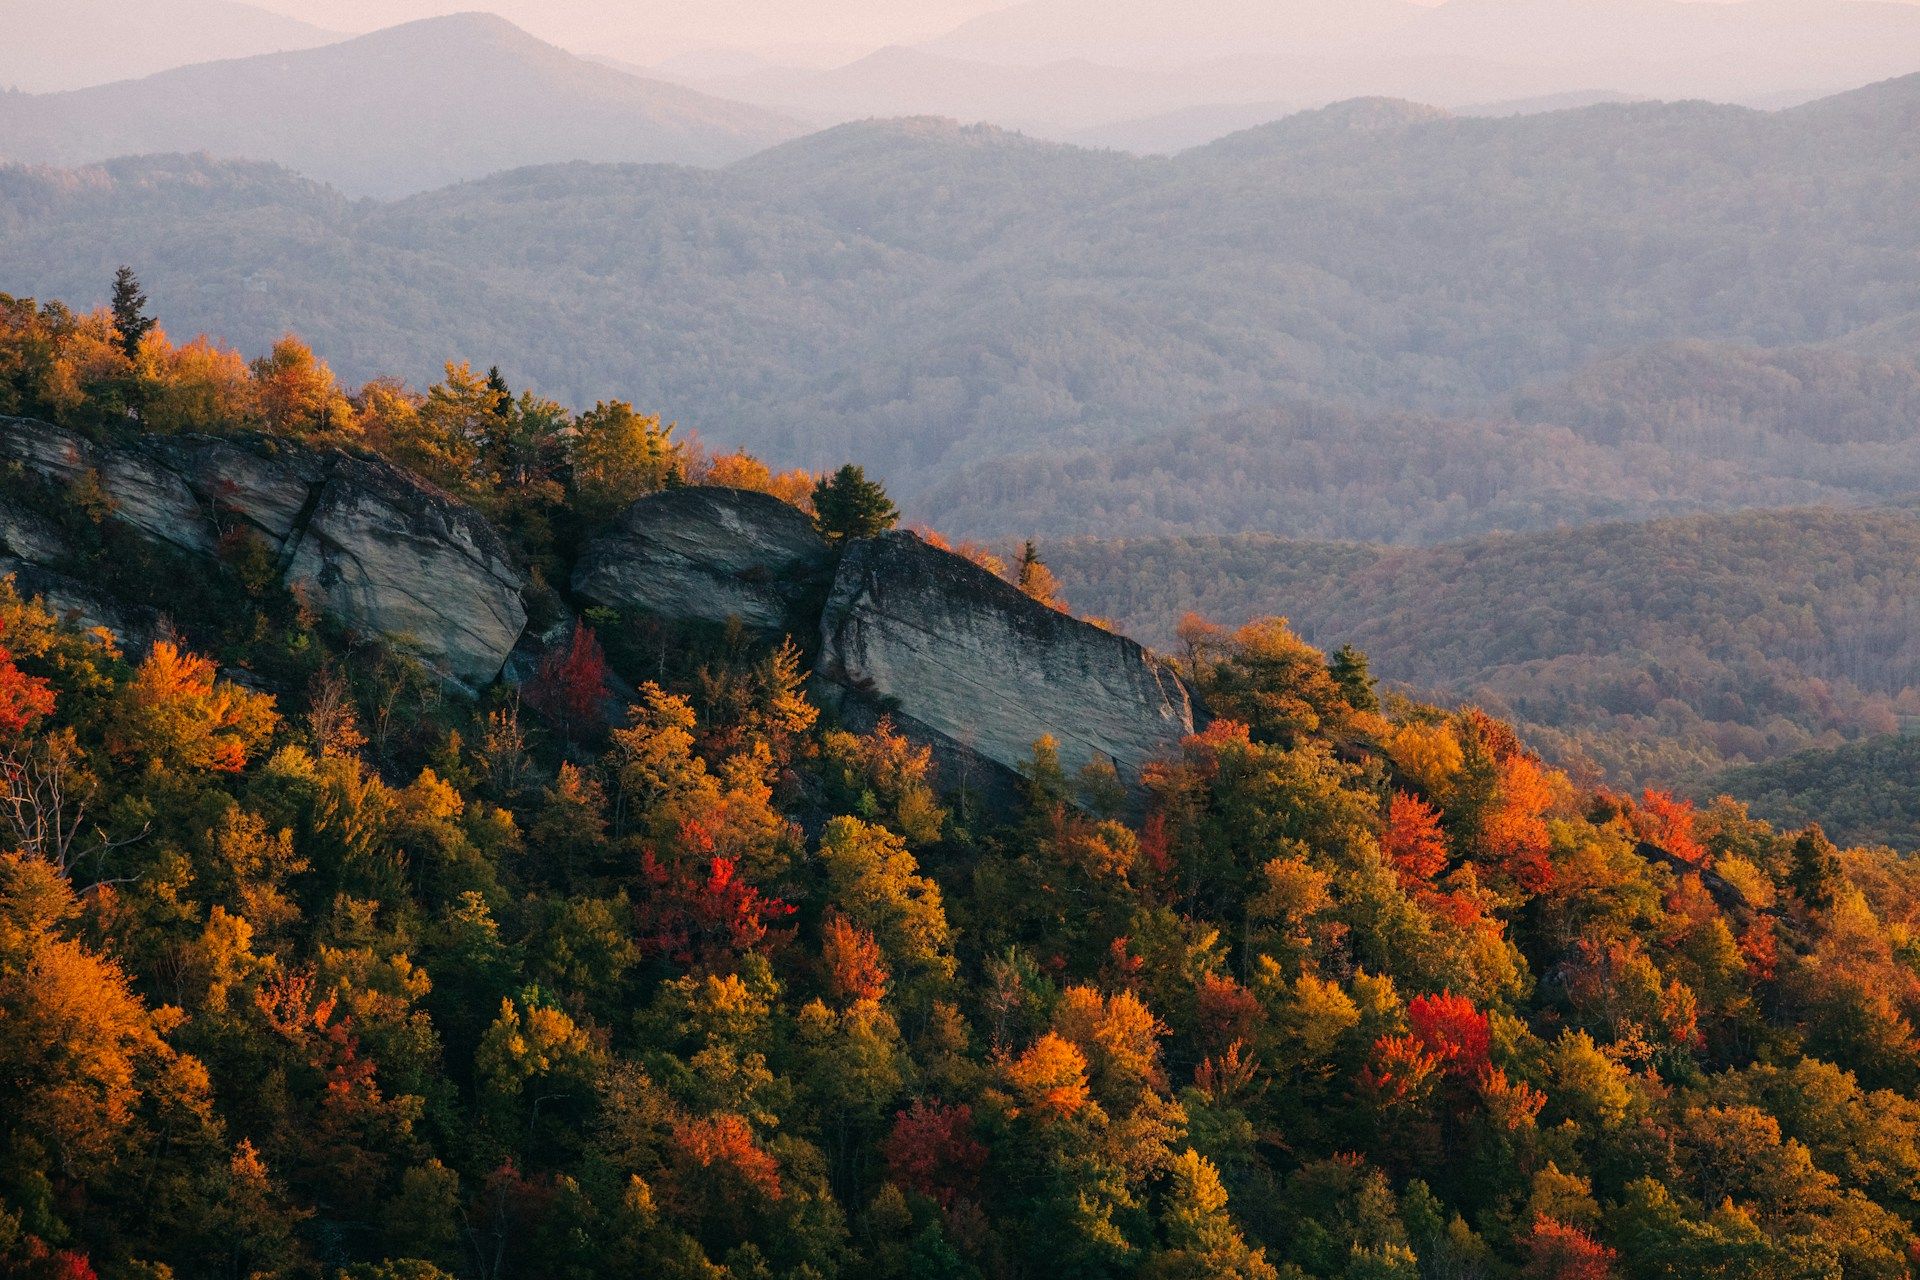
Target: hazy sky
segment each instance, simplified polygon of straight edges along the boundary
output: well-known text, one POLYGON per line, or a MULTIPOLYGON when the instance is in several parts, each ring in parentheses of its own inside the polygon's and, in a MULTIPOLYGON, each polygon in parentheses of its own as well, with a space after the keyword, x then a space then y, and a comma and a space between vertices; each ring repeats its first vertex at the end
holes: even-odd
MULTIPOLYGON (((778 61, 826 66, 852 60, 885 45, 917 43, 943 34, 972 17, 1013 6, 1018 0, 250 0, 257 5, 336 30, 367 31, 418 18, 482 8, 499 13, 541 37, 580 53, 615 57, 645 65, 688 52, 721 49, 751 51, 778 61)), ((1430 6, 1444 0, 1413 0, 1430 6)))
POLYGON ((422 17, 482 8, 501 14, 537 35, 580 52, 601 53, 650 63, 691 49, 740 48, 798 57, 811 49, 822 58, 859 54, 887 44, 923 41, 943 33, 967 19, 1006 6, 1008 0, 253 0, 255 4, 333 29, 360 32, 422 17))

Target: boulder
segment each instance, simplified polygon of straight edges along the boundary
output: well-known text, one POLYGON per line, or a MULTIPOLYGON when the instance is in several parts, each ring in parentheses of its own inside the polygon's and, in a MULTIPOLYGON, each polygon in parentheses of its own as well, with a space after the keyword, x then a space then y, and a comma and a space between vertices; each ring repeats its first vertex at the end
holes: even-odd
POLYGON ((574 594, 589 602, 675 620, 723 623, 734 617, 750 629, 768 635, 811 633, 829 574, 830 551, 805 514, 778 499, 757 492, 720 488, 691 487, 668 490, 639 500, 585 547, 572 577, 574 594))
POLYGON ((1137 643, 1044 606, 964 558, 931 547, 911 533, 897 532, 852 544, 842 557, 821 622, 821 651, 816 671, 831 701, 851 701, 891 713, 902 730, 952 754, 959 751, 1009 772, 1031 759, 1033 742, 1050 733, 1058 743, 1062 765, 1071 772, 1097 759, 1110 760, 1131 786, 1149 761, 1170 756, 1196 727, 1193 701, 1180 678, 1137 643))
MULTIPOLYGON (((428 664, 469 688, 497 679, 526 624, 525 576, 499 535, 476 513, 387 463, 335 450, 318 450, 264 437, 220 438, 186 435, 104 445, 42 422, 0 419, 0 457, 55 482, 71 482, 92 471, 115 504, 115 517, 149 537, 193 556, 212 556, 224 532, 248 528, 273 547, 285 586, 304 591, 316 606, 354 630, 405 644, 428 664)), ((21 532, 4 540, 17 559, 51 571, 59 567, 55 549, 16 518, 21 532)))

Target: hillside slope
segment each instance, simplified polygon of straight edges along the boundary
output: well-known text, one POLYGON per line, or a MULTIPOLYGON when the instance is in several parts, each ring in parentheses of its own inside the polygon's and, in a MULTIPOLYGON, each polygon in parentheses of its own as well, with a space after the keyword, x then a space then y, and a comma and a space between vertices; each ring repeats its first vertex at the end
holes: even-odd
POLYGON ((1792 752, 1893 730, 1900 715, 1920 713, 1920 515, 1907 508, 1863 511, 1756 512, 1485 538, 1421 549, 1295 543, 1263 536, 1062 542, 1043 549, 1072 603, 1162 645, 1173 645, 1172 622, 1191 609, 1228 625, 1267 614, 1284 615, 1323 648, 1351 641, 1371 655, 1374 673, 1403 686, 1453 700, 1475 701, 1524 725, 1532 738, 1564 761, 1588 760, 1618 782, 1700 781, 1724 765, 1774 759, 1792 752))
POLYGON ((1859 845, 1885 845, 1907 854, 1920 851, 1920 734, 1881 736, 1831 749, 1802 752, 1777 761, 1731 770, 1712 779, 1709 787, 1749 803, 1754 813, 1776 823, 1800 825, 1818 821, 1836 840, 1859 845))
POLYGON ((205 151, 219 156, 279 162, 355 195, 388 196, 420 191, 528 164, 568 160, 722 164, 794 135, 799 128, 772 113, 626 74, 573 56, 489 15, 468 14, 416 22, 322 48, 186 67, 147 78, 66 93, 0 99, 0 158, 70 166, 139 153, 205 151))

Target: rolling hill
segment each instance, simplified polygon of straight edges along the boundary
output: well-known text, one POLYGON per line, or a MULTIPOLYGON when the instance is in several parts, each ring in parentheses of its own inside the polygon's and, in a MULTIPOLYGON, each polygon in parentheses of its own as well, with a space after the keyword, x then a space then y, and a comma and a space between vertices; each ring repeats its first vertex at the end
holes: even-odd
POLYGON ((185 67, 142 79, 58 94, 0 98, 0 156, 16 161, 72 165, 139 153, 204 151, 218 156, 279 162, 354 195, 389 196, 421 191, 529 164, 569 160, 721 164, 795 135, 799 127, 764 110, 723 101, 579 59, 495 17, 467 14, 416 22, 321 48, 185 67))
POLYGON ((1909 506, 1857 511, 1748 512, 1479 538, 1424 549, 1303 542, 1262 536, 1066 541, 1042 547, 1071 604, 1155 643, 1171 646, 1173 623, 1190 609, 1232 626, 1257 616, 1282 615, 1323 648, 1351 641, 1370 654, 1376 675, 1407 688, 1482 705, 1523 725, 1530 740, 1563 761, 1592 768, 1617 783, 1707 783, 1719 770, 1895 731, 1901 717, 1920 713, 1920 512, 1909 506))
POLYGON ((1185 69, 1201 72, 1213 95, 1182 104, 1282 98, 1314 105, 1365 94, 1412 96, 1450 106, 1604 88, 1632 95, 1746 101, 1796 90, 1811 95, 1920 68, 1920 14, 1911 5, 1860 0, 1746 0, 1712 5, 1665 0, 1458 0, 1431 6, 1400 0, 1205 0, 1175 7, 1135 0, 1029 0, 976 18, 923 47, 942 56, 1022 67, 1075 58, 1165 75, 1185 69))
POLYGON ((1631 350, 1518 390, 1493 413, 1455 417, 1307 402, 1233 413, 1106 445, 1034 451, 972 465, 927 493, 922 504, 931 521, 997 536, 1267 532, 1293 537, 1421 545, 1496 530, 1547 529, 1600 521, 1746 507, 1838 504, 1902 497, 1920 490, 1920 364, 1821 349, 1762 350, 1689 341, 1631 350))
MULTIPOLYGON (((1094 152, 925 119, 850 125, 779 146, 724 170, 578 165, 526 169, 379 205, 355 205, 292 175, 201 160, 142 160, 71 173, 16 168, 0 175, 0 289, 49 297, 98 298, 116 264, 135 264, 172 329, 215 331, 252 351, 297 327, 351 380, 389 372, 429 382, 450 350, 574 404, 618 394, 656 408, 717 443, 743 443, 784 464, 828 465, 859 456, 913 508, 957 532, 1148 532, 1162 525, 1072 514, 1044 487, 965 487, 997 458, 1081 457, 1092 475, 1136 449, 1184 449, 1189 470, 1209 467, 1208 422, 1237 421, 1268 474, 1221 475, 1237 492, 1313 487, 1286 456, 1257 453, 1271 405, 1331 405, 1365 423, 1409 413, 1432 422, 1493 424, 1447 463, 1458 471, 1533 453, 1550 474, 1529 500, 1550 516, 1567 494, 1596 493, 1566 518, 1621 518, 1728 504, 1885 496, 1885 476, 1832 470, 1847 457, 1897 464, 1912 433, 1765 461, 1744 445, 1669 439, 1615 444, 1574 399, 1526 414, 1518 399, 1627 354, 1687 341, 1775 350, 1816 347, 1837 359, 1836 386, 1884 375, 1845 363, 1858 340, 1895 372, 1920 349, 1897 336, 1919 316, 1920 92, 1917 76, 1786 113, 1692 104, 1631 104, 1492 120, 1376 100, 1305 113, 1167 160, 1094 152)), ((1461 512, 1420 532, 1424 540, 1540 523, 1502 513, 1471 485, 1444 499, 1461 512)), ((1277 523, 1253 501, 1221 503, 1220 531, 1333 529, 1277 523)), ((1689 395, 1688 378, 1732 376, 1705 365, 1660 388, 1660 415, 1689 395)), ((1761 385, 1800 376, 1788 370, 1751 373, 1761 385)), ((1338 536, 1386 537, 1377 524, 1338 536)))
POLYGON ((1799 826, 1818 821, 1835 840, 1862 845, 1886 845, 1908 855, 1920 851, 1920 735, 1910 733, 1877 737, 1835 748, 1809 750, 1780 760, 1731 770, 1712 779, 1709 789, 1725 792, 1748 803, 1754 813, 1771 821, 1799 826))

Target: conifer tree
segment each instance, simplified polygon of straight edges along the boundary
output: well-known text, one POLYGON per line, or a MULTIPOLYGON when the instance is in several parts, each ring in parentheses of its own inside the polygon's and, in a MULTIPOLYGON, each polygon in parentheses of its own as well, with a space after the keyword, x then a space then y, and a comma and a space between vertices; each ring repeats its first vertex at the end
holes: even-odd
POLYGON ((124 265, 117 270, 114 281, 111 309, 115 329, 122 351, 129 361, 136 359, 142 342, 157 325, 157 319, 145 314, 149 301, 132 269, 124 265))
POLYGON ((895 526, 900 514, 879 483, 867 480, 862 467, 848 463, 830 477, 819 480, 813 492, 816 525, 823 536, 836 545, 847 541, 874 536, 895 526))
POLYGON ((1026 540, 1018 564, 1016 584, 1021 591, 1033 599, 1051 608, 1064 609, 1064 602, 1061 598, 1058 580, 1041 559, 1035 541, 1026 540))
POLYGON ((1377 682, 1370 674, 1368 656, 1348 642, 1335 652, 1329 663, 1329 671, 1348 704, 1356 711, 1376 712, 1380 709, 1375 687, 1377 682))
POLYGON ((1788 881, 1795 894, 1810 908, 1823 911, 1831 907, 1842 875, 1838 851, 1817 824, 1809 827, 1798 836, 1791 849, 1788 881))

